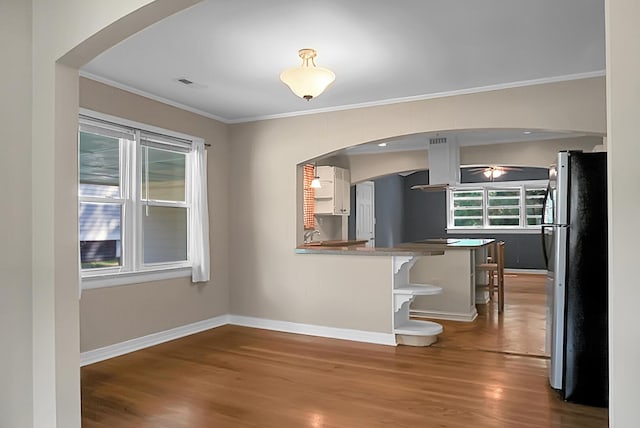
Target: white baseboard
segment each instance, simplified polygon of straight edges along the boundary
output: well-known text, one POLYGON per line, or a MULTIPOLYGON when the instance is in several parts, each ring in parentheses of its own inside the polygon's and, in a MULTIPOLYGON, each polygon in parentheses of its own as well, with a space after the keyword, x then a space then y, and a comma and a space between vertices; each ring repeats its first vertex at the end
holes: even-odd
POLYGON ((200 321, 168 330, 140 337, 89 351, 82 352, 80 356, 80 367, 84 366, 132 352, 200 332, 227 324, 229 323, 229 314, 216 317, 200 321))
POLYGON ((391 333, 382 333, 304 324, 233 315, 220 316, 133 339, 81 353, 80 358, 80 367, 119 356, 156 345, 214 328, 229 324, 292 333, 378 344, 396 346, 395 335, 391 333))
POLYGON ((396 346, 394 333, 383 333, 323 326, 265 319, 235 315, 230 315, 230 324, 241 326, 299 334, 346 340, 376 344, 396 346))
POLYGON ((441 311, 419 310, 410 310, 410 315, 412 316, 428 318, 448 320, 455 321, 460 321, 469 322, 473 321, 477 318, 478 314, 475 306, 469 313, 447 312, 441 311))

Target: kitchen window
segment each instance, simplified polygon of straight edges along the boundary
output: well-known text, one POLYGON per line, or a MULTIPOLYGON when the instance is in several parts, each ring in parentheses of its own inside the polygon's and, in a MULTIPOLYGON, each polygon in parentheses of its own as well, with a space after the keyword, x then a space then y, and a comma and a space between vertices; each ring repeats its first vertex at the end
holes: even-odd
POLYGON ((80 260, 84 289, 182 276, 192 276, 194 282, 209 280, 208 217, 206 210, 206 177, 204 165, 204 144, 202 140, 143 125, 135 127, 110 121, 81 116, 78 135, 79 175, 79 224, 80 260))
POLYGON ((541 223, 542 217, 542 208, 547 181, 534 181, 523 183, 507 182, 498 184, 493 183, 482 186, 461 186, 448 190, 448 230, 489 230, 506 229, 511 231, 522 230, 538 230, 541 223))

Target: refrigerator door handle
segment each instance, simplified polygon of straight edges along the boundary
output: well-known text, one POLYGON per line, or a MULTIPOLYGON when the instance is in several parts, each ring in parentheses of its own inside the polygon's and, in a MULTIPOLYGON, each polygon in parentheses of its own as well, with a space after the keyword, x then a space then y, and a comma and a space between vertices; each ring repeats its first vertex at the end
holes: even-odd
POLYGON ((549 228, 553 226, 546 225, 542 225, 541 228, 541 238, 543 254, 545 263, 545 266, 548 270, 549 266, 549 260, 547 251, 546 246, 546 236, 545 231, 548 227, 549 228))

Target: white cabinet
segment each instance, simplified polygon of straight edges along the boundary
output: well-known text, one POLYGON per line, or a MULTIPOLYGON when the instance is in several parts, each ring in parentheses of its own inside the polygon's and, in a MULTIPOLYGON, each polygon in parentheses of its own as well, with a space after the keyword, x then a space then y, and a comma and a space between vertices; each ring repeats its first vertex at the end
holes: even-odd
POLYGON ((319 178, 321 184, 321 188, 315 190, 315 214, 322 215, 350 215, 350 174, 349 170, 332 166, 318 166, 316 172, 319 178))

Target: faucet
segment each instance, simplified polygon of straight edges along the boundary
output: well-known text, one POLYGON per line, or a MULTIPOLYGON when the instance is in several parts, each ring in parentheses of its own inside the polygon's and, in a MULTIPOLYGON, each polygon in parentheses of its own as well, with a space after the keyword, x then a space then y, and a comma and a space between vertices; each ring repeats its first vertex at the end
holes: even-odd
POLYGON ((312 241, 315 234, 320 234, 320 231, 318 230, 309 230, 304 233, 304 243, 308 243, 312 241))

